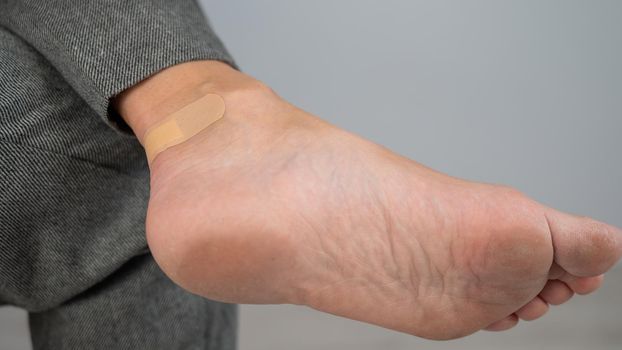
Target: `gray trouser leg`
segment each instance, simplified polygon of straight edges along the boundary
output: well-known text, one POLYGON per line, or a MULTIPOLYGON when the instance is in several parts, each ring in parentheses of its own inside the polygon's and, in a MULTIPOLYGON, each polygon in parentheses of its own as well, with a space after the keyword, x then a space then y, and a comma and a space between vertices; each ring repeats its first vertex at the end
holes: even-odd
POLYGON ((90 289, 56 308, 36 313, 30 313, 29 318, 33 348, 50 350, 61 349, 204 349, 232 350, 236 348, 236 306, 207 300, 184 291, 168 279, 156 265, 151 255, 147 254, 134 258, 109 277, 90 289))

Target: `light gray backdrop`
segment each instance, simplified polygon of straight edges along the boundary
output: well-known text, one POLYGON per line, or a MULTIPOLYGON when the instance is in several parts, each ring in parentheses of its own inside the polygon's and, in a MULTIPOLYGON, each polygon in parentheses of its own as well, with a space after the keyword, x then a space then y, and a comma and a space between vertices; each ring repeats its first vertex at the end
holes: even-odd
MULTIPOLYGON (((437 169, 473 180, 510 184, 545 203, 567 211, 589 215, 622 227, 622 137, 622 1, 472 0, 437 1, 285 0, 226 1, 206 0, 202 2, 215 27, 244 70, 268 83, 287 99, 313 113, 437 169), (378 95, 381 104, 368 103, 378 95)), ((544 320, 521 324, 515 331, 499 334, 483 333, 461 340, 439 344, 297 307, 277 306, 243 306, 240 349, 359 349, 510 349, 533 348, 566 349, 622 349, 622 268, 617 268, 610 276, 603 290, 592 297, 577 297, 566 306, 553 309, 544 320)), ((14 309, 0 309, 0 349, 28 349, 24 313, 14 309)))

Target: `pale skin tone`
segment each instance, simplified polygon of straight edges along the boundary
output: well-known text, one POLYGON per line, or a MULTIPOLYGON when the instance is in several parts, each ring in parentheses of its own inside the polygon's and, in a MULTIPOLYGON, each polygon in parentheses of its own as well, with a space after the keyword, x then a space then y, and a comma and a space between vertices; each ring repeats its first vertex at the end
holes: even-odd
POLYGON ((367 140, 337 128, 287 103, 262 83, 219 62, 199 61, 168 68, 123 93, 115 102, 118 110, 142 142, 146 129, 192 100, 192 93, 200 87, 223 96, 227 108, 224 118, 185 142, 161 152, 151 164, 151 194, 147 216, 147 239, 152 252, 163 271, 183 288, 211 299, 237 303, 287 303, 305 305, 322 311, 431 339, 448 339, 464 336, 482 329, 498 331, 511 328, 520 320, 535 320, 546 313, 550 305, 563 304, 575 294, 588 294, 600 287, 604 275, 622 256, 622 230, 592 219, 563 213, 538 203, 509 187, 465 181, 439 173, 367 140))

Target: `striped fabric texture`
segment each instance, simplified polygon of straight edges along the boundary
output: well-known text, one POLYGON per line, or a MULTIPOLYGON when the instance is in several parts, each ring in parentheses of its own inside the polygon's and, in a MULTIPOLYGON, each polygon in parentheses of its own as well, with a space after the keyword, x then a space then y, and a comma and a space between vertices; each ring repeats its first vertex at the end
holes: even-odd
POLYGON ((185 292, 164 276, 149 253, 145 240, 144 221, 149 193, 149 173, 143 149, 109 105, 110 99, 123 90, 166 67, 182 62, 200 59, 217 59, 233 65, 233 61, 211 29, 197 4, 191 0, 75 1, 66 0, 32 1, 0 0, 0 304, 19 306, 28 311, 34 349, 235 349, 236 306, 204 299, 185 292))

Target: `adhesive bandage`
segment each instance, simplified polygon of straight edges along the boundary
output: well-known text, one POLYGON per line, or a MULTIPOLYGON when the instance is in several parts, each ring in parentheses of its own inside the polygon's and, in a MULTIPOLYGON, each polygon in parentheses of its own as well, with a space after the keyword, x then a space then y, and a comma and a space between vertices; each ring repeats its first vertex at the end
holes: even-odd
POLYGON ((204 129, 223 117, 225 110, 225 103, 221 96, 214 94, 207 94, 171 114, 162 121, 151 127, 146 131, 144 139, 144 146, 150 165, 158 154, 168 148, 183 142, 194 136, 204 129))

